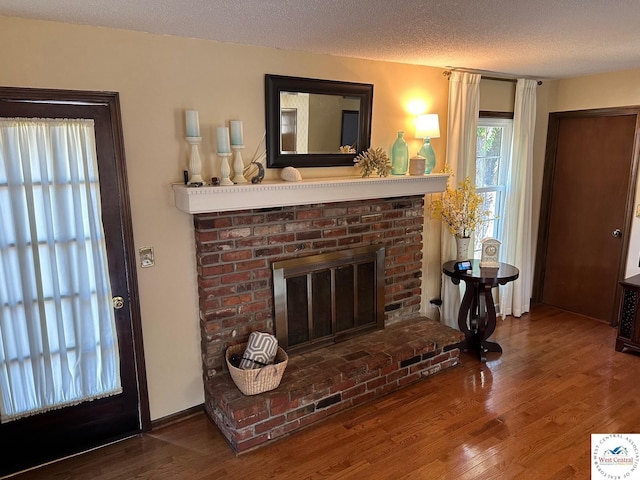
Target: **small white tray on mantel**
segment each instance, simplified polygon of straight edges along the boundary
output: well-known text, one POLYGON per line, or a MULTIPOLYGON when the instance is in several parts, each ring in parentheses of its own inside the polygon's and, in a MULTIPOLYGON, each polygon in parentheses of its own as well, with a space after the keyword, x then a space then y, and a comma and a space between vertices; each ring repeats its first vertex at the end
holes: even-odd
POLYGON ((172 184, 176 207, 181 211, 192 214, 268 208, 283 206, 316 204, 379 198, 386 198, 443 192, 446 188, 448 174, 430 174, 419 176, 391 176, 383 178, 375 177, 364 178, 358 177, 340 177, 309 179, 297 182, 275 181, 264 181, 259 184, 245 184, 229 186, 213 186, 189 187, 182 184, 172 184))

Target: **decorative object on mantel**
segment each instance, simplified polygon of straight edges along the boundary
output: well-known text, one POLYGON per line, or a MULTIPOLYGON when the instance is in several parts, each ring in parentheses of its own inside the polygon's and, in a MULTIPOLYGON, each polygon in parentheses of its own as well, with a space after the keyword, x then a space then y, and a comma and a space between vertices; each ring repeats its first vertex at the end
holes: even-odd
POLYGON ((231 153, 217 153, 221 160, 220 169, 221 174, 220 185, 229 186, 234 185, 233 181, 231 181, 230 176, 231 170, 229 164, 228 159, 231 155, 231 153))
POLYGON ((432 172, 436 164, 436 160, 435 153, 430 143, 430 138, 440 138, 439 122, 437 114, 427 114, 425 115, 421 115, 416 121, 416 129, 415 138, 424 138, 424 142, 418 154, 426 159, 424 173, 429 174, 432 172))
POLYGON ((266 131, 258 145, 249 164, 243 169, 243 176, 246 178, 250 178, 251 184, 258 184, 263 181, 265 174, 265 169, 262 162, 266 157, 266 152, 264 149, 264 144, 266 136, 266 131))
POLYGON ((200 132, 198 110, 186 110, 185 114, 186 132, 186 137, 200 137, 200 132))
POLYGON ((477 194, 475 190, 475 186, 471 185, 470 177, 466 177, 464 181, 459 184, 458 188, 454 190, 448 187, 440 198, 432 201, 431 206, 432 216, 443 221, 447 226, 451 234, 455 235, 457 246, 457 260, 459 261, 468 259, 468 248, 471 234, 488 213, 482 210, 483 204, 481 195, 477 194))
POLYGON ((408 146, 404 138, 404 132, 399 130, 398 136, 392 147, 391 157, 392 165, 391 175, 404 175, 407 173, 409 160, 409 153, 408 146))
POLYGON ((299 171, 293 167, 289 166, 282 169, 281 176, 282 180, 289 182, 298 182, 302 180, 302 177, 299 171))
POLYGON ((366 151, 362 152, 354 158, 354 162, 360 169, 362 177, 365 178, 371 175, 375 171, 379 177, 387 177, 392 169, 392 166, 389 158, 384 150, 380 148, 370 148, 366 151))
POLYGON ((482 240, 481 258, 480 265, 481 268, 499 268, 499 250, 501 243, 500 241, 494 238, 486 238, 482 240))
POLYGON ((198 113, 196 110, 188 110, 185 112, 186 130, 186 140, 190 145, 189 169, 190 175, 189 184, 199 184, 201 185, 205 183, 201 176, 202 165, 199 153, 199 147, 201 140, 198 113))
POLYGON ((229 127, 217 127, 217 151, 221 161, 220 168, 221 176, 220 185, 228 186, 234 184, 230 179, 230 174, 231 170, 228 161, 228 159, 231 155, 229 135, 229 127))
POLYGON ((345 153, 352 154, 356 153, 354 146, 350 145, 344 145, 339 147, 339 152, 341 153, 345 153))
POLYGON ((257 174, 251 178, 251 183, 254 184, 258 184, 262 182, 264 178, 265 174, 265 172, 264 167, 261 162, 257 161, 255 162, 251 162, 251 164, 256 166, 258 170, 257 174))
POLYGON ((231 149, 234 151, 233 170, 234 170, 233 183, 238 184, 244 184, 249 183, 243 174, 244 168, 241 152, 244 148, 243 135, 243 123, 239 120, 232 120, 230 123, 231 149))
POLYGON ((419 175, 423 175, 425 171, 425 158, 419 155, 410 158, 409 174, 413 176, 419 175))
POLYGON ((202 165, 199 153, 199 146, 201 142, 202 138, 200 137, 186 137, 187 142, 190 144, 191 148, 189 164, 189 168, 190 174, 189 184, 204 184, 204 181, 201 175, 201 171, 202 165))

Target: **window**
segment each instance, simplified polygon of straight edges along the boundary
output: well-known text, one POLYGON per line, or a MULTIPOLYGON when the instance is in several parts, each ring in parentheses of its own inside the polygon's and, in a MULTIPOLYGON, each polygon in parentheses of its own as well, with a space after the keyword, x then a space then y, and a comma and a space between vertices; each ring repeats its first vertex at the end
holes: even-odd
POLYGON ((513 119, 483 117, 478 120, 476 158, 476 190, 483 198, 483 210, 490 212, 487 218, 476 230, 473 250, 474 258, 480 258, 481 242, 484 238, 492 237, 502 241, 504 210, 504 202, 509 161, 511 151, 513 119))
POLYGON ((5 118, 0 120, 0 202, 3 206, 0 225, 0 412, 3 422, 23 416, 114 394, 120 392, 119 358, 111 291, 107 267, 106 248, 101 218, 94 126, 94 120, 5 118))

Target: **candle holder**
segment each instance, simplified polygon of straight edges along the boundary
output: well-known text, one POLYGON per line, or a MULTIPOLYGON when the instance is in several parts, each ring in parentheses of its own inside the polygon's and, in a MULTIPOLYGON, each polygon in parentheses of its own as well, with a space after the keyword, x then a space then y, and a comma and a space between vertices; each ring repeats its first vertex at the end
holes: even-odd
POLYGON ((186 137, 186 141, 191 145, 189 163, 189 169, 190 175, 189 184, 199 183, 202 184, 206 184, 201 176, 202 165, 199 153, 199 145, 202 139, 201 137, 186 137))
POLYGON ((243 160, 240 151, 244 149, 244 145, 232 145, 231 148, 234 152, 233 168, 234 172, 233 182, 236 184, 243 184, 248 183, 247 179, 243 176, 244 166, 243 160))
POLYGON ((221 174, 220 185, 228 186, 229 185, 235 185, 229 178, 231 170, 227 159, 231 156, 231 153, 220 153, 219 151, 218 155, 221 160, 220 170, 221 174))

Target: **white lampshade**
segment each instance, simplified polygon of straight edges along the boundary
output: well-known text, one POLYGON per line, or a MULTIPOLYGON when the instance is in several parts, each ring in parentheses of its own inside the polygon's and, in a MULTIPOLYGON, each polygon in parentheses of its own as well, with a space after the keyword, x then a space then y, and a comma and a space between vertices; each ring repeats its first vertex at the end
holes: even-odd
POLYGON ((439 122, 437 114, 426 114, 419 116, 416 120, 416 125, 415 138, 440 138, 439 122))

